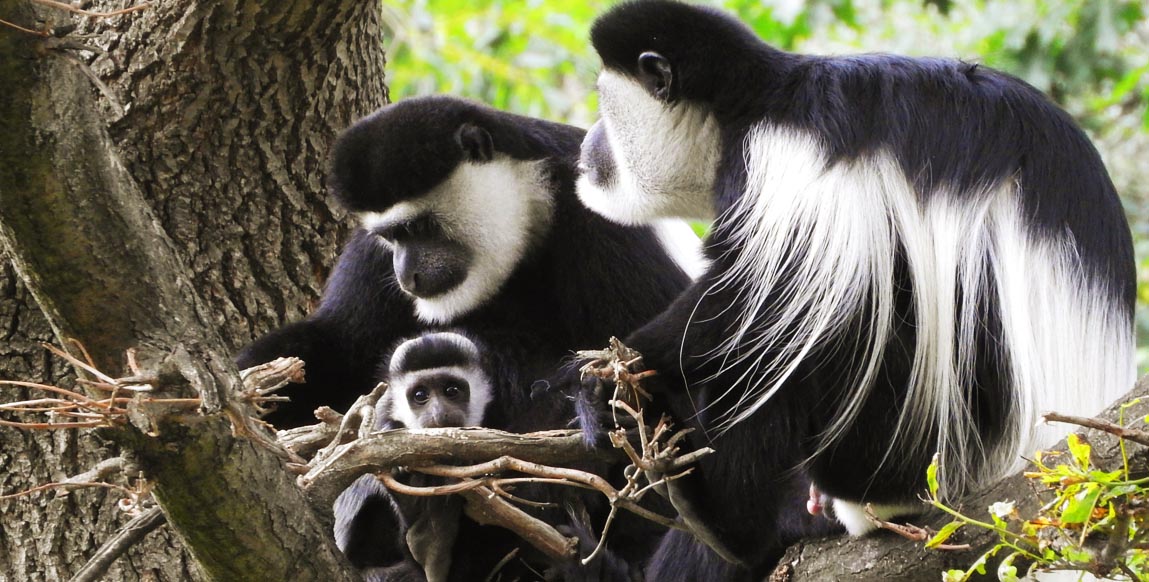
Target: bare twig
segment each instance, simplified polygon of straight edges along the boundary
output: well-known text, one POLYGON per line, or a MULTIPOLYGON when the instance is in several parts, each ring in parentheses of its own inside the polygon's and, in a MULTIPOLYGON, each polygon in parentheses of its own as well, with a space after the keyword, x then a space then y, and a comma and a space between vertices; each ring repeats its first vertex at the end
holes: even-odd
POLYGON ((0 421, 0 425, 34 430, 72 428, 93 428, 123 425, 129 412, 126 406, 134 401, 140 404, 179 408, 200 406, 199 398, 157 398, 142 396, 131 398, 115 396, 120 388, 142 393, 138 386, 124 385, 122 380, 111 383, 80 381, 113 392, 109 398, 94 399, 76 391, 44 384, 19 381, 0 381, 0 386, 23 387, 58 395, 62 398, 41 398, 0 404, 0 411, 48 415, 48 422, 22 421, 0 421), (53 418, 62 416, 87 419, 81 422, 52 422, 53 418))
POLYGON ((471 480, 436 486, 411 486, 398 481, 388 470, 375 475, 388 489, 401 494, 415 496, 438 496, 458 493, 483 486, 486 482, 482 480, 471 480))
POLYGON ((52 423, 20 422, 15 422, 0 420, 0 426, 5 426, 29 430, 54 430, 84 428, 99 428, 107 426, 104 422, 56 422, 52 423))
POLYGON ((46 38, 50 38, 52 36, 50 32, 34 30, 26 28, 5 20, 0 19, 0 23, 16 30, 37 36, 46 38))
POLYGON ((1048 422, 1059 422, 1077 425, 1102 431, 1124 439, 1144 445, 1149 446, 1149 431, 1127 428, 1113 423, 1098 419, 1066 415, 1054 412, 1043 413, 1043 419, 1048 422))
POLYGON ((486 488, 480 487, 473 490, 467 490, 461 494, 467 501, 464 512, 478 523, 508 528, 525 541, 553 559, 562 560, 572 559, 576 555, 577 539, 562 536, 553 527, 515 507, 486 488))
MULTIPOLYGON (((490 489, 502 498, 515 504, 521 506, 540 508, 553 508, 559 505, 553 502, 536 501, 517 496, 509 492, 506 487, 509 480, 507 480, 495 480, 491 482, 490 489)), ((560 485, 574 484, 560 479, 535 479, 523 478, 515 481, 523 482, 532 481, 538 483, 546 483, 560 485)))
POLYGON ((56 489, 61 489, 69 491, 84 488, 104 488, 118 491, 130 496, 135 495, 134 491, 122 485, 102 482, 54 482, 39 485, 19 492, 4 495, 0 495, 0 500, 9 500, 30 495, 38 492, 56 489))
POLYGON ((93 399, 74 391, 50 385, 38 383, 21 381, 3 380, 0 385, 5 385, 28 388, 59 394, 73 401, 78 404, 94 407, 99 407, 108 408, 108 404, 93 399))
POLYGON ((338 433, 343 416, 326 407, 316 411, 316 416, 322 421, 318 424, 278 431, 276 439, 279 443, 288 449, 303 457, 310 458, 320 449, 329 444, 338 433), (328 411, 332 414, 320 414, 322 410, 328 411))
POLYGON ((490 582, 495 579, 496 574, 500 571, 512 560, 520 553, 521 549, 516 547, 505 555, 494 567, 484 580, 484 582, 490 582))
POLYGON ((128 476, 137 473, 138 469, 133 462, 123 457, 114 457, 109 459, 105 459, 96 464, 93 468, 64 480, 63 483, 68 484, 99 481, 105 481, 115 476, 128 476))
POLYGON ((616 385, 616 407, 637 421, 637 448, 624 428, 611 431, 611 440, 632 465, 623 471, 628 481, 620 490, 596 473, 563 467, 555 464, 618 459, 613 455, 604 459, 602 450, 586 449, 578 431, 552 431, 522 435, 475 428, 409 429, 373 432, 372 412, 386 388, 384 384, 359 399, 342 417, 329 410, 320 415, 324 423, 292 432, 280 433, 280 442, 298 451, 317 448, 316 440, 328 440, 307 465, 293 465, 297 470, 310 469, 298 480, 317 506, 329 507, 335 496, 360 475, 373 472, 385 487, 399 494, 422 496, 457 494, 467 499, 467 510, 477 520, 512 530, 548 557, 567 559, 574 556, 575 543, 513 504, 532 506, 539 502, 517 498, 504 488, 524 482, 585 488, 600 492, 612 505, 597 547, 585 560, 593 560, 602 550, 606 536, 621 509, 667 527, 687 531, 723 553, 714 536, 694 522, 696 518, 675 520, 642 507, 641 500, 650 491, 670 492, 672 482, 690 473, 689 465, 712 451, 707 448, 679 455, 679 449, 690 430, 676 429, 664 418, 651 430, 644 423, 639 402, 644 391, 636 384, 653 374, 633 368, 642 362, 639 356, 614 339, 611 354, 602 353, 599 365, 609 368, 616 385), (448 483, 423 487, 406 485, 395 478, 391 469, 404 466, 408 471, 446 478, 448 483), (617 387, 629 381, 634 405, 617 398, 617 387))
POLYGON ((233 435, 250 440, 287 462, 295 464, 306 464, 307 461, 297 454, 278 443, 270 434, 267 424, 252 417, 250 412, 234 401, 229 401, 223 411, 230 421, 233 435))
POLYGON ((70 582, 95 582, 103 578, 111 564, 122 555, 131 547, 140 541, 149 533, 166 523, 166 519, 159 507, 153 507, 138 515, 107 540, 96 553, 70 580, 70 582))
POLYGON ((149 496, 151 487, 147 481, 140 478, 131 487, 107 481, 115 475, 127 475, 137 470, 134 464, 121 457, 104 460, 88 471, 68 478, 59 482, 43 484, 23 491, 1 496, 0 500, 10 500, 54 489, 59 497, 73 490, 88 488, 102 488, 120 492, 123 496, 118 503, 121 510, 131 513, 137 513, 141 503, 149 496))
POLYGON ((52 0, 31 0, 35 3, 92 18, 106 18, 143 10, 148 8, 152 5, 147 2, 127 8, 110 12, 94 12, 81 9, 65 3, 52 0))
POLYGON ((266 405, 288 401, 286 397, 274 395, 277 391, 290 383, 303 383, 305 379, 305 373, 304 362, 298 358, 290 357, 278 359, 240 371, 240 376, 245 387, 240 394, 240 399, 250 402, 256 410, 259 416, 264 416, 272 409, 266 405))
MULTIPOLYGON (((874 513, 871 505, 867 504, 864 509, 864 514, 867 520, 878 528, 893 532, 911 541, 920 542, 925 542, 931 539, 937 532, 925 527, 918 526, 911 524, 899 524, 883 520, 874 513)), ((970 544, 938 544, 932 548, 941 551, 963 551, 971 549, 970 544)))
MULTIPOLYGON (((635 452, 624 435, 611 434, 612 444, 624 450, 633 463, 626 473, 629 482, 623 491, 623 498, 633 500, 653 489, 662 493, 679 513, 681 523, 676 523, 676 527, 687 530, 697 539, 708 546, 724 559, 735 564, 740 562, 706 525, 688 499, 673 482, 686 474, 682 469, 686 463, 676 462, 680 442, 690 433, 689 429, 672 432, 668 418, 661 418, 652 433, 648 434, 639 403, 650 396, 639 383, 653 374, 631 369, 641 361, 641 355, 624 345, 616 338, 611 338, 610 349, 599 352, 580 352, 582 356, 596 358, 596 362, 583 366, 582 372, 598 378, 613 380, 616 386, 612 407, 629 415, 638 423, 641 453, 635 452), (637 482, 641 474, 651 485, 643 487, 637 482), (621 392, 628 398, 619 398, 621 392)), ((693 462, 712 451, 708 449, 701 449, 690 454, 689 460, 693 462)), ((604 528, 603 537, 609 533, 604 528)))
MULTIPOLYGON (((361 431, 365 419, 371 414, 365 414, 365 409, 373 410, 379 400, 388 388, 387 384, 381 382, 376 385, 370 393, 359 397, 342 418, 339 427, 329 445, 318 451, 313 459, 312 464, 318 463, 329 457, 339 446, 356 439, 365 436, 367 431, 361 431)), ((369 425, 368 429, 375 428, 369 425)))
MULTIPOLYGON (((98 370, 95 365, 88 362, 81 361, 71 354, 56 346, 48 343, 41 343, 40 345, 57 356, 63 359, 74 366, 79 368, 87 372, 97 379, 108 384, 116 384, 116 380, 109 376, 98 370)), ((89 357, 86 351, 82 351, 85 357, 89 357)))
MULTIPOLYGON (((123 425, 131 421, 154 425, 157 418, 175 411, 203 406, 202 398, 170 398, 147 396, 156 390, 160 382, 158 375, 142 373, 133 350, 128 350, 127 361, 133 375, 117 379, 97 370, 85 348, 74 340, 69 340, 82 355, 83 360, 53 345, 41 344, 49 351, 92 376, 95 380, 78 379, 80 383, 110 394, 107 398, 96 399, 76 391, 44 384, 16 381, 0 381, 0 386, 6 385, 33 389, 54 394, 60 398, 41 398, 0 404, 0 411, 48 416, 48 422, 0 420, 0 425, 33 430, 45 430, 67 428, 94 428, 123 425), (81 419, 67 422, 52 422, 59 417, 81 419), (132 396, 120 396, 121 391, 132 396)), ((222 411, 231 420, 233 434, 244 437, 273 452, 286 461, 295 465, 305 465, 306 460, 291 450, 280 445, 271 438, 266 424, 254 418, 244 402, 249 403, 258 410, 268 401, 284 398, 268 395, 289 382, 301 381, 303 377, 303 362, 296 358, 282 358, 244 371, 241 376, 246 382, 239 399, 228 403, 222 411)))
MULTIPOLYGON (((69 337, 65 341, 77 349, 83 357, 85 362, 92 367, 96 367, 95 361, 82 342, 75 338, 69 337)), ((138 374, 138 367, 135 363, 136 350, 130 347, 126 352, 129 367, 134 373, 138 374)))
POLYGON ((455 463, 485 462, 503 455, 510 455, 523 460, 560 464, 573 463, 599 462, 617 459, 617 453, 600 449, 587 449, 578 430, 563 430, 524 434, 477 428, 440 428, 436 429, 404 429, 374 432, 366 437, 337 447, 331 455, 311 460, 309 472, 298 480, 317 506, 328 507, 341 492, 363 473, 374 473, 399 466, 420 467, 446 460, 455 463))

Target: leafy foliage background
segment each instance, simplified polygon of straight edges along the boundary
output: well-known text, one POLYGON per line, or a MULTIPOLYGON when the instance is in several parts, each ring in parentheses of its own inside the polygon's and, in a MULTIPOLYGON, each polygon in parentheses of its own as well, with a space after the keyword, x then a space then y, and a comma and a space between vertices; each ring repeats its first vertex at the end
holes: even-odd
MULTIPOLYGON (((1140 0, 711 0, 704 2, 735 13, 769 43, 788 50, 827 54, 890 52, 920 56, 954 57, 1008 71, 1039 87, 1078 118, 1094 139, 1124 200, 1133 227, 1139 266, 1138 344, 1142 372, 1149 366, 1149 205, 1149 8, 1140 0)), ((593 122, 597 104, 593 86, 599 63, 587 37, 594 17, 616 2, 563 0, 389 0, 383 3, 390 86, 393 99, 432 93, 449 93, 479 100, 508 111, 586 126, 593 122)))

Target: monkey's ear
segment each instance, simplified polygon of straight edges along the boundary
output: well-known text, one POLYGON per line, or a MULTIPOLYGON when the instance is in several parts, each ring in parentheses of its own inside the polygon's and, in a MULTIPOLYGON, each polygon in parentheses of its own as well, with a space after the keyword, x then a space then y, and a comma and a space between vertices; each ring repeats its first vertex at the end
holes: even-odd
POLYGON ((665 102, 672 102, 673 73, 670 61, 658 53, 649 51, 641 54, 638 58, 638 71, 639 81, 648 92, 656 98, 665 102))
POLYGON ((456 135, 456 139, 468 160, 481 163, 491 161, 494 155, 493 140, 489 132, 483 128, 470 123, 466 123, 461 126, 456 135))

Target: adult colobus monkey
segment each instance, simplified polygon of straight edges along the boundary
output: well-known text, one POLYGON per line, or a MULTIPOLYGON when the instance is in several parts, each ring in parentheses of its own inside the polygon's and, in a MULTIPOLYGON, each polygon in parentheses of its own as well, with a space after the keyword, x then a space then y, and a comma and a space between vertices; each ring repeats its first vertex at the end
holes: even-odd
MULTIPOLYGON (((621 223, 637 224, 669 216, 715 219, 707 245, 710 268, 673 306, 627 339, 660 374, 651 387, 676 416, 699 426, 718 452, 702 461, 693 499, 716 532, 747 568, 725 576, 761 575, 785 542, 776 479, 806 470, 818 490, 834 500, 834 513, 852 533, 867 529, 859 507, 870 502, 888 515, 916 505, 930 457, 942 451, 944 491, 951 496, 990 481, 1019 464, 1019 456, 1052 441, 1046 429, 1034 428, 1040 411, 1052 408, 1088 413, 1100 410, 1132 386, 1134 267, 1130 234, 1116 193, 1093 146, 1067 115, 1026 83, 1002 73, 960 61, 882 56, 818 57, 786 53, 766 45, 740 22, 718 11, 665 1, 637 1, 617 6, 595 22, 591 37, 605 67, 598 80, 601 117, 583 142, 579 195, 590 208, 621 223)), ((710 579, 700 553, 682 534, 671 532, 651 566, 651 580, 710 579)))
MULTIPOLYGON (((657 228, 619 226, 581 206, 575 194, 576 165, 583 129, 507 113, 467 100, 443 96, 405 99, 361 119, 341 134, 332 154, 331 184, 334 197, 362 223, 346 245, 324 291, 318 310, 305 320, 279 328, 247 346, 237 358, 241 369, 288 355, 302 358, 307 364, 307 384, 286 389, 291 401, 268 419, 281 428, 313 422, 316 406, 346 407, 375 384, 379 358, 400 339, 443 324, 482 332, 488 343, 506 352, 507 343, 530 346, 530 360, 510 363, 527 382, 495 386, 507 404, 520 397, 534 378, 547 377, 560 359, 613 333, 628 333, 664 309, 690 282, 677 259, 688 268, 699 241, 682 222, 660 224, 657 228)), ((487 421, 499 429, 511 420, 494 415, 487 421)))

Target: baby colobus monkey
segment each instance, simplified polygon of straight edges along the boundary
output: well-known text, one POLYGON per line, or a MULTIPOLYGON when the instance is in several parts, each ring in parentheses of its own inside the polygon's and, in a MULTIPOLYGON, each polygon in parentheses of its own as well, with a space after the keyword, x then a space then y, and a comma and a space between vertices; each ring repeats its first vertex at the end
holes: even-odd
POLYGON ((941 451, 943 494, 953 497, 995 481, 1061 432, 1036 423, 1043 409, 1097 412, 1132 387, 1135 275, 1131 237, 1119 200, 1096 150, 1070 117, 1037 90, 1006 74, 960 61, 877 55, 826 57, 788 53, 767 45, 742 23, 717 10, 660 0, 640 0, 617 5, 594 23, 591 39, 605 67, 598 79, 600 118, 583 141, 579 196, 590 208, 620 223, 638 224, 673 216, 715 220, 705 248, 712 265, 671 307, 626 339, 659 374, 646 386, 678 419, 689 422, 716 452, 704 458, 688 485, 701 516, 741 564, 724 564, 680 531, 667 533, 646 574, 656 580, 761 579, 785 546, 803 534, 790 510, 801 490, 788 476, 809 474, 813 511, 829 500, 835 516, 854 534, 870 528, 861 508, 868 503, 884 516, 917 509, 930 457, 941 451))
MULTIPOLYGON (((365 568, 365 574, 383 579, 446 580, 451 569, 461 514, 460 502, 452 497, 411 498, 390 494, 373 475, 364 475, 339 496, 335 504, 335 528, 337 545, 357 567, 365 568)), ((382 368, 381 379, 390 385, 376 405, 376 429, 409 428, 416 429, 481 426, 487 408, 495 397, 491 376, 483 368, 483 348, 474 340, 458 331, 429 332, 400 342, 382 368)), ((421 483, 427 479, 414 475, 410 478, 421 483)))
MULTIPOLYGON (((337 544, 357 567, 363 568, 365 576, 386 580, 466 581, 490 571, 505 555, 522 547, 522 558, 502 571, 508 576, 521 569, 560 567, 536 558, 515 535, 501 528, 479 525, 463 515, 461 499, 454 496, 411 497, 389 493, 371 474, 360 478, 340 496, 335 505, 337 544)), ((390 385, 375 407, 377 429, 407 428, 418 429, 485 426, 488 413, 498 406, 495 385, 507 356, 521 361, 523 355, 488 346, 477 337, 457 329, 423 334, 399 343, 379 376, 390 385)), ((513 408, 532 418, 517 419, 508 426, 527 428, 558 426, 554 415, 567 407, 565 395, 540 394, 530 407, 517 404, 513 408)), ((549 489, 536 490, 526 487, 517 493, 529 498, 538 496, 563 508, 546 514, 548 518, 569 528, 584 524, 564 513, 571 507, 582 507, 580 501, 549 489)), ((617 572, 625 572, 625 564, 608 564, 600 559, 593 566, 564 565, 563 577, 570 580, 615 580, 617 572)), ((408 485, 427 486, 443 484, 437 478, 413 473, 401 477, 408 485)))
POLYGON ((481 426, 486 408, 492 401, 494 391, 491 378, 482 370, 480 349, 476 343, 464 335, 454 332, 439 332, 426 334, 403 342, 395 350, 387 367, 386 376, 389 387, 378 403, 378 416, 381 421, 393 423, 408 428, 433 428, 481 426))

